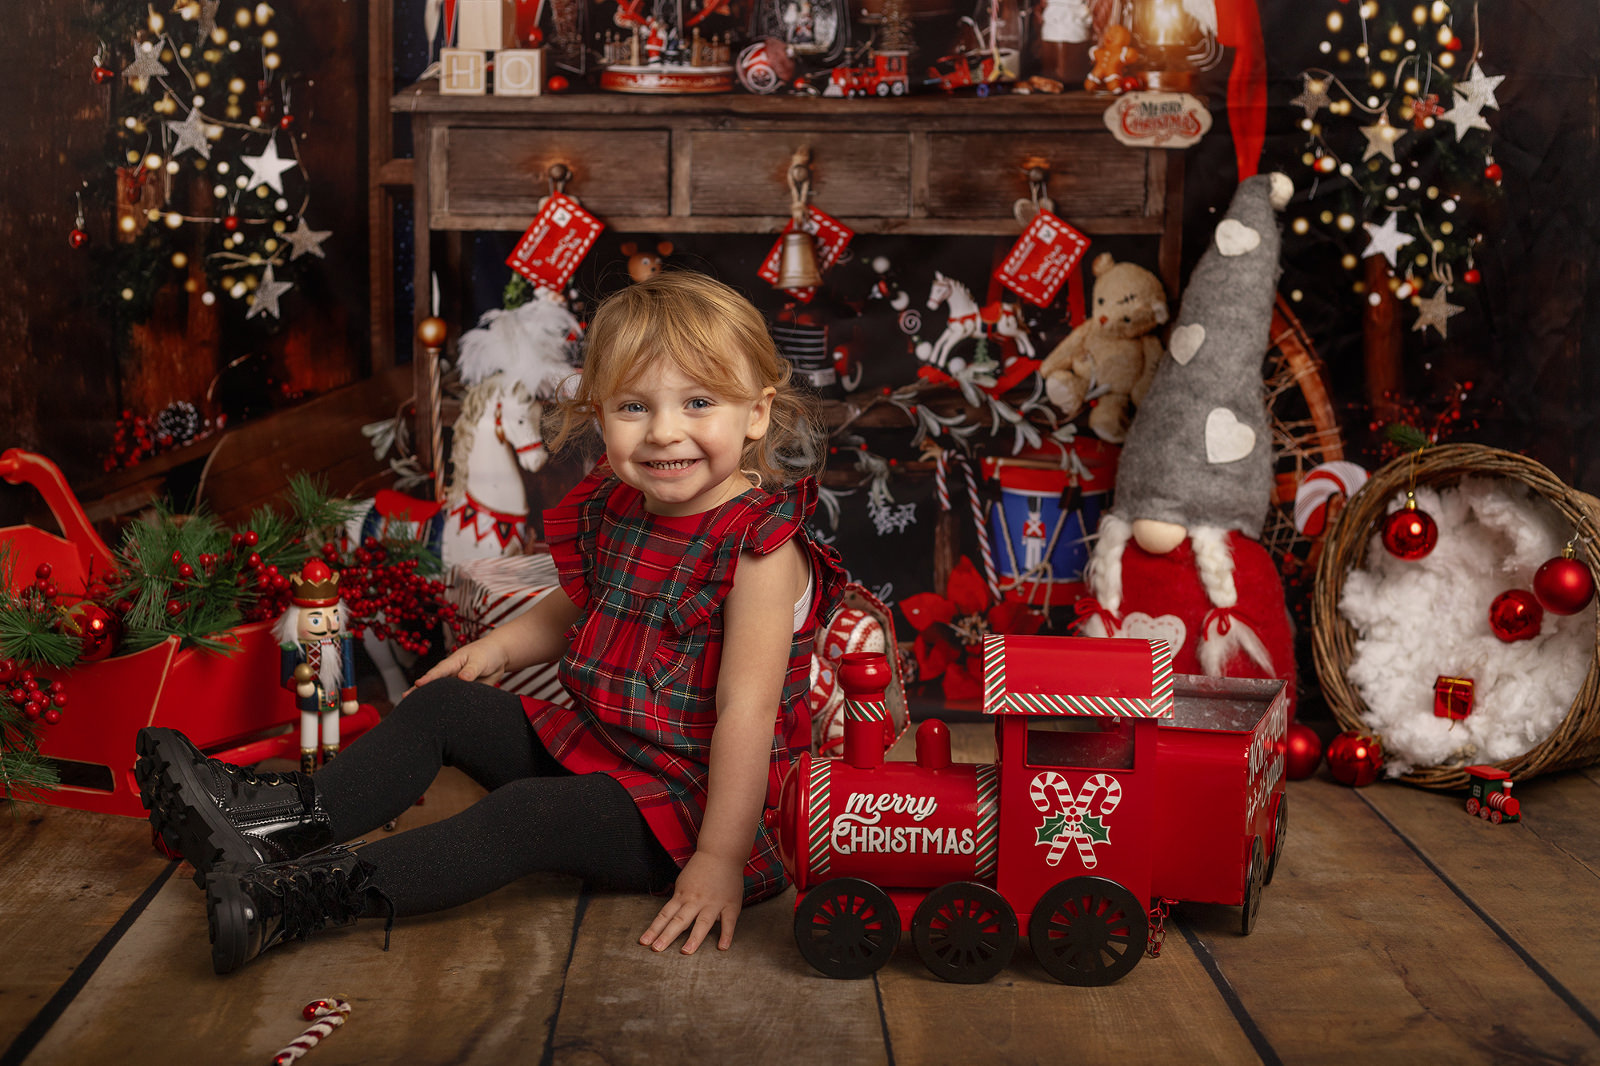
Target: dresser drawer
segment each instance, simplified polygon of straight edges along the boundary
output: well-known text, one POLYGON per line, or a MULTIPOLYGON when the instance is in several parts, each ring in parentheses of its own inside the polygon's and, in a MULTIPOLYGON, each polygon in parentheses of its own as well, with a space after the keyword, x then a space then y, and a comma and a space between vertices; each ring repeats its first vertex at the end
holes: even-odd
POLYGON ((1029 197, 1027 162, 1032 156, 1049 162, 1047 191, 1059 215, 1069 223, 1077 219, 1160 219, 1162 184, 1147 170, 1158 153, 1129 151, 1108 134, 1064 133, 1056 129, 999 133, 930 132, 926 213, 931 217, 961 219, 1012 217, 1016 200, 1029 197))
POLYGON ((904 218, 909 212, 910 135, 906 131, 841 133, 820 130, 750 131, 689 130, 684 138, 689 152, 689 214, 696 216, 780 216, 789 214, 790 194, 786 177, 795 151, 804 145, 811 147, 812 203, 847 224, 851 218, 878 217, 904 218))
POLYGON ((443 180, 435 183, 434 226, 454 216, 534 217, 540 199, 550 191, 548 171, 555 163, 564 163, 573 175, 566 189, 599 217, 668 215, 670 202, 669 153, 670 136, 667 130, 621 130, 617 131, 468 127, 447 128, 442 153, 443 180))

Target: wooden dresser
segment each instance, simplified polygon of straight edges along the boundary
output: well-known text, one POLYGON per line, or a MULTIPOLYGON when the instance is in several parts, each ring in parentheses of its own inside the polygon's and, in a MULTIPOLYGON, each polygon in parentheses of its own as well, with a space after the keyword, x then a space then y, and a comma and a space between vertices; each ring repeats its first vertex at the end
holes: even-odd
MULTIPOLYGON (((867 234, 1016 235, 1015 202, 1030 197, 1029 168, 1045 169, 1045 191, 1063 218, 1089 235, 1150 235, 1159 241, 1158 271, 1170 292, 1177 292, 1181 231, 1182 153, 1123 147, 1101 120, 1109 100, 1084 94, 902 97, 839 99, 800 96, 565 94, 536 97, 441 96, 431 79, 393 95, 390 109, 410 117, 415 151, 411 170, 416 226, 416 323, 427 315, 431 273, 459 256, 459 234, 476 230, 524 230, 551 189, 549 173, 559 163, 572 174, 566 188, 614 231, 666 236, 678 233, 777 233, 788 220, 787 172, 796 149, 810 147, 813 201, 858 232, 867 234)), ((433 413, 419 410, 418 439, 426 439, 433 413)), ((420 378, 426 360, 414 360, 420 378)), ((450 322, 454 334, 467 324, 450 322)))

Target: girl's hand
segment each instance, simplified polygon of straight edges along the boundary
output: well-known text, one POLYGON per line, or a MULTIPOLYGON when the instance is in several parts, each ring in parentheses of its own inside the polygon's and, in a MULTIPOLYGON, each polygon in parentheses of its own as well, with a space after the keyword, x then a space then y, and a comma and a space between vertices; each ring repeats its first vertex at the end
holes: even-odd
POLYGON ((458 649, 434 666, 416 681, 416 686, 420 686, 442 677, 454 676, 466 681, 481 680, 492 683, 506 672, 510 665, 507 653, 485 638, 470 643, 458 649))
POLYGON ((720 922, 721 930, 717 945, 721 951, 730 948, 743 897, 743 863, 731 863, 702 852, 696 852, 685 865, 675 885, 673 896, 662 908, 639 942, 657 952, 666 950, 686 928, 690 933, 681 951, 685 954, 693 954, 708 934, 713 924, 720 922))

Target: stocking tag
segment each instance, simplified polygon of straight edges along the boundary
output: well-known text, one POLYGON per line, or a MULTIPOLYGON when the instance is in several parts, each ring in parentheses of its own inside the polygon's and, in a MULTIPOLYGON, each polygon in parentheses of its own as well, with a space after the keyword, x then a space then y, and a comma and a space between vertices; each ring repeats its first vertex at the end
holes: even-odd
MULTIPOLYGON (((803 230, 812 236, 818 272, 824 273, 837 262, 854 235, 853 230, 819 209, 809 207, 803 230)), ((758 276, 774 286, 779 277, 783 240, 783 235, 795 229, 792 218, 786 225, 758 271, 758 276)), ((815 297, 816 287, 784 290, 801 302, 809 302, 815 297)))
POLYGON ((565 284, 604 228, 604 224, 585 210, 572 198, 556 192, 547 199, 507 260, 507 264, 537 285, 559 290, 565 284))
POLYGON ((1045 307, 1050 304, 1088 247, 1090 240, 1050 212, 1040 209, 1023 231, 993 276, 1005 286, 1037 306, 1045 307))

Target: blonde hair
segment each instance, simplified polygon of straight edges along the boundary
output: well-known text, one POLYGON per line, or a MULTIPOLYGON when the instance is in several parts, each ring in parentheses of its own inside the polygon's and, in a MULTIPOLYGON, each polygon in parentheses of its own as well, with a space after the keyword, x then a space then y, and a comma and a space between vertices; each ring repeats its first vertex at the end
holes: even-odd
POLYGON ((822 457, 814 401, 792 385, 792 367, 778 353, 761 315, 748 300, 732 288, 703 274, 671 270, 621 289, 601 302, 587 331, 582 374, 572 397, 559 401, 546 417, 544 437, 552 451, 580 437, 594 441, 600 402, 622 390, 650 364, 666 358, 691 379, 724 396, 753 399, 766 387, 775 388, 768 429, 763 438, 745 443, 740 466, 764 484, 786 484, 816 470, 822 457))

